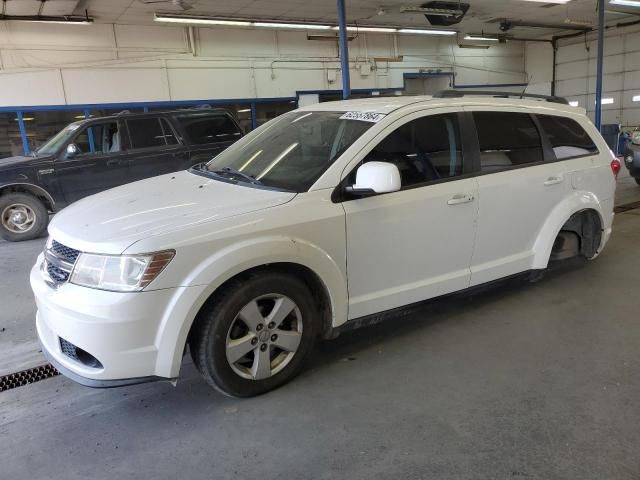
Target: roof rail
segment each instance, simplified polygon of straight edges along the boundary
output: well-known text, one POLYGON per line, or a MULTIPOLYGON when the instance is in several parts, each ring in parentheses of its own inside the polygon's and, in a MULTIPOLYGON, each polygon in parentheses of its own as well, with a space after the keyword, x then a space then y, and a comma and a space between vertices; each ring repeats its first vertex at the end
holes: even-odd
POLYGON ((457 90, 449 89, 438 91, 431 96, 434 98, 461 98, 467 95, 478 96, 490 96, 496 98, 530 98, 542 100, 553 103, 568 105, 569 103, 564 97, 525 93, 514 92, 494 91, 466 90, 457 90))

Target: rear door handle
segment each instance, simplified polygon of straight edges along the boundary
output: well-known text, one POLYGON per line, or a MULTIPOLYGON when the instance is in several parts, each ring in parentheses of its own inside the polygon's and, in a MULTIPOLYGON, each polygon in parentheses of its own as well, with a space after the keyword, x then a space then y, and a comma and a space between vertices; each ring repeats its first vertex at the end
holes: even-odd
POLYGON ((457 194, 450 198, 447 202, 448 205, 455 205, 472 202, 474 200, 474 196, 470 194, 457 194))
POLYGON ((564 177, 560 175, 561 176, 552 176, 547 179, 544 183, 545 186, 549 186, 562 183, 564 181, 564 177))

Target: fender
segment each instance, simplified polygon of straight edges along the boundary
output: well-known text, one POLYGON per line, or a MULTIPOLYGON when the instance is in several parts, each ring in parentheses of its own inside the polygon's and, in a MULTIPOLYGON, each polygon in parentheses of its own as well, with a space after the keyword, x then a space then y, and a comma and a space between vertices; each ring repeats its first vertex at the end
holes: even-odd
MULTIPOLYGON (((534 255, 531 269, 546 269, 555 240, 562 227, 569 219, 573 215, 581 210, 592 209, 598 213, 603 229, 606 229, 608 224, 605 220, 602 203, 592 192, 575 190, 571 194, 562 200, 553 210, 545 223, 539 232, 533 247, 534 255)), ((603 234, 599 251, 600 251, 607 239, 608 235, 603 234)))
POLYGON ((238 274, 260 266, 276 263, 292 263, 306 267, 316 274, 324 286, 329 299, 331 310, 332 326, 337 327, 347 320, 348 297, 345 265, 339 265, 334 258, 318 246, 299 238, 273 236, 257 238, 236 243, 215 253, 191 272, 186 280, 186 289, 184 301, 174 298, 173 307, 163 318, 158 330, 155 343, 159 352, 165 352, 157 357, 156 372, 160 374, 170 371, 169 377, 174 378, 178 376, 188 334, 196 316, 208 298, 224 283, 238 274), (181 312, 183 306, 187 312, 181 312), (197 298, 190 298, 195 293, 197 298))

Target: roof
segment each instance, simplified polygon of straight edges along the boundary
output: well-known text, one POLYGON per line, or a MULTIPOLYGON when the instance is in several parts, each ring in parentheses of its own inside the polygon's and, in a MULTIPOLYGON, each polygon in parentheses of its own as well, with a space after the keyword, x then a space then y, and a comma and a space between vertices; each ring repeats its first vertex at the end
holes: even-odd
POLYGON ((514 98, 504 98, 492 96, 480 96, 472 95, 456 98, 437 98, 426 96, 410 96, 378 97, 319 103, 299 108, 304 111, 334 111, 338 112, 359 111, 387 114, 407 106, 415 106, 421 104, 427 108, 445 107, 454 105, 463 106, 505 106, 529 108, 544 108, 569 113, 585 113, 583 109, 557 103, 548 102, 540 99, 514 98))

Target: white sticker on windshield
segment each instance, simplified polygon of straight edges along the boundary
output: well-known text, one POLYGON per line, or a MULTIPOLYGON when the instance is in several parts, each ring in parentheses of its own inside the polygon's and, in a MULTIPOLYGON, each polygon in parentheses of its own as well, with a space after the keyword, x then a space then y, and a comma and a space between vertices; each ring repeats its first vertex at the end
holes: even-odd
POLYGON ((347 112, 340 117, 340 119, 352 120, 356 120, 374 123, 377 123, 385 117, 385 114, 378 113, 372 112, 360 112, 354 111, 352 112, 347 112))

